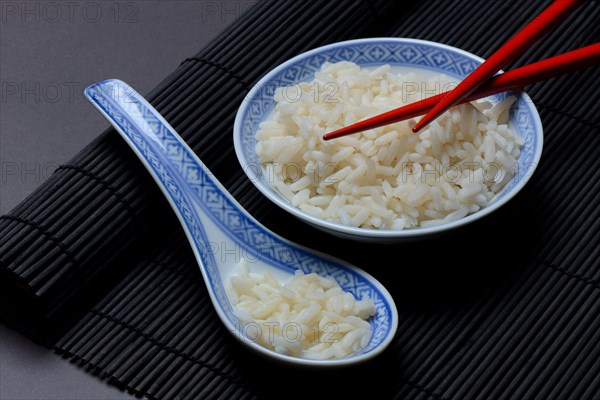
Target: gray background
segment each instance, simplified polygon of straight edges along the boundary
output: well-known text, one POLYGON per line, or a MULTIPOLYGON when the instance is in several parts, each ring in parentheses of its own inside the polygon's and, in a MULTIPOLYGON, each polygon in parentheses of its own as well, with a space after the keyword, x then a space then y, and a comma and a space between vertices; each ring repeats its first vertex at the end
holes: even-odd
MULTIPOLYGON (((94 0, 59 1, 0 0, 0 214, 7 213, 45 180, 61 164, 67 161, 109 125, 84 99, 81 91, 90 83, 108 78, 119 78, 129 83, 141 93, 147 93, 186 58, 196 53, 256 1, 246 0, 233 1, 173 0, 94 0)), ((47 349, 36 345, 8 328, 0 325, 0 399, 78 399, 124 399, 132 397, 111 387, 57 356, 47 349)))

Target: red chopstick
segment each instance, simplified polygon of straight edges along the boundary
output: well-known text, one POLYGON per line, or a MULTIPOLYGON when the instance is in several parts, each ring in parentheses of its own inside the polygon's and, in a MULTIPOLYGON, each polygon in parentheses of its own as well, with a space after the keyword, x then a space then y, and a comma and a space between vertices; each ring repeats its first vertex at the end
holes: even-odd
POLYGON ((464 98, 468 96, 503 67, 513 60, 553 28, 563 19, 585 1, 583 0, 555 0, 552 4, 500 48, 470 74, 455 88, 439 101, 412 129, 415 133, 450 108, 458 103, 464 98))
MULTIPOLYGON (((494 77, 479 88, 476 92, 472 93, 467 98, 462 98, 459 102, 464 103, 505 91, 515 89, 519 89, 526 85, 585 68, 600 64, 600 42, 592 45, 569 52, 512 70, 494 77)), ((394 123, 425 114, 450 92, 449 91, 407 105, 367 119, 324 135, 323 139, 328 140, 394 123)))

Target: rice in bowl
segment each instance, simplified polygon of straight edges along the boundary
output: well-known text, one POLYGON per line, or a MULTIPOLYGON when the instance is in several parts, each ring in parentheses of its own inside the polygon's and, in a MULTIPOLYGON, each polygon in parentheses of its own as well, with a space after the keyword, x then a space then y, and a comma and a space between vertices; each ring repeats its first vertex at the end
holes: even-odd
POLYGON ((334 64, 325 63, 313 80, 290 88, 279 88, 275 94, 276 107, 270 117, 260 125, 256 135, 256 152, 270 183, 286 200, 303 211, 319 218, 361 228, 398 230, 439 225, 460 219, 488 205, 516 172, 522 140, 508 124, 509 110, 516 98, 510 97, 495 105, 485 99, 452 108, 418 134, 413 134, 410 129, 416 121, 409 120, 326 142, 321 139, 324 134, 372 116, 451 88, 452 81, 444 75, 429 76, 425 73, 396 73, 388 64, 369 70, 348 61, 334 64))

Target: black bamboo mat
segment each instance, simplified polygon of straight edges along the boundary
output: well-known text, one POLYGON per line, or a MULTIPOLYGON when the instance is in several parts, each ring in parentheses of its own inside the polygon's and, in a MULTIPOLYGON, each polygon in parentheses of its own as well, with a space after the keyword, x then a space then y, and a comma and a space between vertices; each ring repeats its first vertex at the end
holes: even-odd
MULTIPOLYGON (((386 285, 396 300, 400 315, 398 334, 386 353, 369 364, 340 371, 315 371, 291 369, 265 361, 246 351, 226 332, 213 311, 189 247, 160 196, 114 132, 108 131, 0 223, 3 271, 9 277, 19 276, 21 286, 51 317, 80 294, 73 292, 84 281, 109 288, 107 294, 98 289, 98 298, 57 343, 56 350, 114 384, 153 399, 331 398, 335 396, 407 399, 600 399, 600 328, 599 197, 600 118, 598 114, 600 74, 597 68, 538 84, 528 90, 539 109, 545 129, 545 149, 539 169, 519 196, 495 214, 450 236, 424 242, 387 246, 351 244, 322 234, 275 208, 254 189, 237 164, 230 141, 234 114, 245 89, 272 66, 298 52, 327 42, 368 35, 415 37, 447 43, 486 57, 549 2, 436 0, 410 4, 358 1, 262 2, 198 55, 189 60, 148 96, 242 204, 270 228, 298 242, 329 251, 368 270, 386 285), (81 231, 62 228, 65 222, 95 230, 81 239, 81 231), (75 198, 74 203, 55 202, 67 193, 75 198), (155 241, 158 234, 169 238, 168 243, 155 241), (105 205, 111 212, 97 210, 105 205)), ((600 41, 600 4, 591 0, 517 62, 522 64, 600 41)))
MULTIPOLYGON (((0 217, 0 254, 2 281, 11 290, 18 286, 19 303, 32 303, 32 310, 45 319, 64 318, 89 290, 123 270, 116 259, 136 253, 134 247, 155 237, 149 232, 162 231, 160 225, 173 225, 175 220, 160 192, 127 147, 113 130, 109 129, 83 150, 67 164, 60 167, 50 179, 10 213, 0 217)), ((410 9, 382 0, 354 0, 350 1, 320 0, 307 2, 267 0, 260 2, 196 56, 183 61, 181 66, 147 96, 156 108, 165 116, 219 178, 226 179, 237 167, 233 164, 231 128, 237 107, 252 83, 281 62, 311 48, 350 37, 384 32, 376 26, 386 20, 383 14, 393 9, 401 15, 410 9)))

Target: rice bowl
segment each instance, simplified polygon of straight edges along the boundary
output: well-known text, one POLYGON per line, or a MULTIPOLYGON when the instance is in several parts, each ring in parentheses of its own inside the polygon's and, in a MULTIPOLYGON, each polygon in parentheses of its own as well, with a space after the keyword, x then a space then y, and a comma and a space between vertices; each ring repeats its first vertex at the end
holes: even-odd
MULTIPOLYGON (((483 60, 463 51, 440 44, 411 39, 381 38, 343 42, 312 50, 286 62, 263 78, 247 96, 238 113, 233 131, 237 157, 251 180, 269 199, 299 218, 331 233, 362 240, 393 241, 436 234, 468 223, 493 211, 514 196, 532 174, 541 155, 543 136, 539 116, 529 97, 521 92, 503 93, 479 104, 459 106, 417 136, 407 133, 413 120, 330 141, 326 145, 314 139, 342 126, 415 100, 416 98, 392 99, 381 94, 396 74, 395 69, 408 67, 429 76, 443 74, 450 82, 459 80, 483 60), (350 91, 362 90, 363 99, 369 89, 373 108, 369 103, 355 104, 353 116, 341 111, 340 104, 323 104, 329 93, 325 85, 334 81, 341 84, 350 80, 350 91), (445 178, 434 184, 428 181, 426 167, 436 160, 441 167, 455 164, 457 160, 480 166, 470 169, 469 181, 454 183, 445 178), (307 91, 314 82, 321 82, 321 93, 314 98, 285 103, 281 102, 284 88, 296 86, 307 91), (295 164, 305 174, 281 180, 285 163, 295 164), (318 165, 319 161, 335 164, 333 169, 308 176, 306 167, 318 165), (405 177, 407 163, 418 164, 422 171, 405 177), (482 135, 477 138, 460 130, 467 124, 482 135), (502 173, 485 171, 481 165, 498 165, 502 173), (282 121, 292 121, 297 128, 296 133, 281 135, 291 127, 282 121), (311 106, 309 99, 319 117, 297 110, 311 106), (277 113, 284 118, 278 122, 272 118, 277 113), (292 138, 305 140, 300 147, 292 138), (373 78, 364 85, 359 80, 373 78), (335 184, 323 184, 327 178, 335 184), (376 179, 364 180, 367 174, 376 179), (346 61, 357 63, 356 67, 346 61)), ((410 80, 419 82, 419 76, 410 76, 410 80)), ((341 96, 349 90, 341 88, 341 96)))

